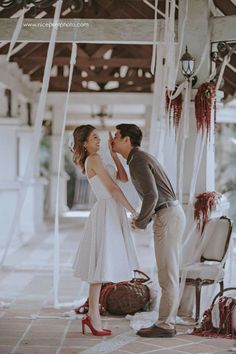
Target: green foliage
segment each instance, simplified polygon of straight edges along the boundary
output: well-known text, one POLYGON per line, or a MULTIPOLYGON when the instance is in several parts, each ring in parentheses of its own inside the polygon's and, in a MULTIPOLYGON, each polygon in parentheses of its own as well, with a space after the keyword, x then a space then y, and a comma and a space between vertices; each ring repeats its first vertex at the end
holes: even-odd
POLYGON ((40 175, 42 176, 49 177, 50 161, 51 140, 51 138, 49 135, 45 135, 42 139, 40 145, 40 175))

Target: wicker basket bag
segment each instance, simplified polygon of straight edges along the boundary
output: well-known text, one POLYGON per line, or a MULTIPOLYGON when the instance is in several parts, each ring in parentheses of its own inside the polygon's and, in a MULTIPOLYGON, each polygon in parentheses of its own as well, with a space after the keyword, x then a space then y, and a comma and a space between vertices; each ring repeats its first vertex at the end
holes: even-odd
MULTIPOLYGON (((104 314, 107 312, 114 315, 123 315, 132 314, 139 311, 145 311, 149 308, 150 302, 150 294, 148 286, 144 283, 150 282, 150 278, 144 273, 138 270, 134 270, 134 278, 130 282, 108 283, 103 284, 101 289, 100 298, 100 313, 104 314)), ((88 299, 83 305, 76 308, 75 309, 76 314, 84 314, 88 312, 89 307, 89 303, 88 299)))
POLYGON ((133 314, 139 311, 144 311, 148 309, 150 304, 150 294, 148 286, 146 284, 150 279, 146 274, 138 270, 134 270, 135 276, 130 282, 110 283, 103 285, 101 292, 100 298, 100 302, 101 306, 104 311, 114 315, 122 315, 133 314))

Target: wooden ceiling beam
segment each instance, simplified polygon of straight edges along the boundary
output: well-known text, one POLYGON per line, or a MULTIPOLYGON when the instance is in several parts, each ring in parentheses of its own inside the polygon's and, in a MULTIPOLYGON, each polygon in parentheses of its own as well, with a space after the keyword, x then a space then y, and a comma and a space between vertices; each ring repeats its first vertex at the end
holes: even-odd
POLYGON ((236 88, 236 75, 229 67, 225 67, 224 75, 224 79, 225 79, 232 85, 236 88))
MULTIPOLYGON (((127 66, 130 68, 143 68, 147 69, 150 68, 151 59, 127 58, 114 58, 110 59, 96 58, 80 58, 80 52, 77 58, 76 65, 80 68, 84 69, 88 68, 93 65, 96 67, 101 67, 106 66, 109 68, 118 68, 122 66, 127 66)), ((27 61, 21 57, 15 56, 11 59, 21 65, 19 66, 32 68, 32 66, 39 64, 45 65, 46 57, 32 57, 27 61)), ((70 57, 58 56, 59 57, 54 57, 53 62, 54 65, 70 65, 70 57)))
MULTIPOLYGON (((41 82, 43 78, 43 71, 39 69, 44 69, 46 59, 46 55, 43 57, 45 61, 31 62, 31 57, 25 57, 23 58, 22 56, 18 57, 19 56, 13 56, 11 59, 11 61, 13 61, 17 62, 19 66, 23 69, 24 73, 28 73, 30 75, 35 74, 33 73, 38 72, 42 72, 42 76, 40 80, 41 82), (27 63, 31 64, 27 67, 27 63)), ((55 56, 60 55, 60 54, 63 50, 63 47, 61 46, 56 45, 54 53, 55 56)), ((41 55, 43 50, 47 50, 47 44, 45 48, 45 44, 36 49, 35 53, 34 51, 35 56, 37 54, 37 50, 41 52, 40 53, 41 55)), ((27 47, 29 50, 29 45, 27 47)), ((33 46, 32 50, 34 48, 33 46)), ((25 49, 24 47, 23 51, 25 49)))
MULTIPOLYGON (((150 85, 144 85, 140 90, 140 86, 129 86, 129 87, 124 85, 116 89, 108 89, 92 90, 88 88, 84 88, 84 87, 78 84, 72 83, 71 88, 71 93, 93 93, 97 94, 102 93, 107 94, 112 93, 123 93, 121 92, 128 93, 150 93, 151 91, 150 85)), ((53 93, 54 92, 62 92, 60 93, 67 91, 68 87, 67 85, 58 84, 50 83, 49 86, 49 92, 53 93)))
MULTIPOLYGON (((128 84, 130 81, 130 85, 134 85, 133 84, 137 85, 148 84, 152 84, 153 82, 153 78, 140 78, 138 77, 126 78, 117 77, 119 78, 113 77, 108 75, 108 76, 101 75, 101 76, 92 75, 88 75, 88 76, 84 78, 79 75, 74 75, 73 78, 73 82, 77 82, 81 83, 83 81, 87 81, 85 82, 92 81, 98 83, 106 83, 112 81, 116 81, 116 82, 128 84)), ((60 83, 67 82, 68 84, 68 77, 56 76, 57 77, 52 77, 51 76, 50 81, 54 82, 57 81, 60 83)), ((36 81, 41 80, 43 72, 43 69, 40 73, 36 73, 31 75, 31 79, 36 81)))
POLYGON ((236 90, 236 83, 229 78, 231 77, 225 76, 224 75, 224 80, 229 84, 230 84, 231 87, 235 89, 233 90, 236 90))
MULTIPOLYGON (((68 83, 66 84, 67 83, 54 82, 50 82, 49 85, 49 91, 58 92, 63 92, 67 91, 68 87, 68 83)), ((83 87, 84 86, 74 83, 72 83, 71 88, 71 92, 95 92, 93 91, 88 89, 83 87)))
POLYGON ((12 59, 13 61, 15 57, 21 57, 21 59, 26 59, 27 57, 32 55, 32 53, 34 53, 33 55, 35 54, 34 52, 38 49, 40 48, 41 50, 41 56, 44 51, 45 51, 45 46, 47 49, 48 45, 49 44, 43 43, 29 43, 26 47, 22 48, 16 55, 12 56, 11 60, 12 59))
POLYGON ((148 18, 154 19, 154 11, 152 10, 141 1, 140 2, 137 7, 137 3, 135 3, 131 1, 130 0, 127 4, 125 11, 127 12, 129 16, 127 17, 143 19, 148 18), (143 4, 145 7, 145 12, 143 6, 143 4), (150 15, 148 16, 147 17, 147 12, 150 15))
POLYGON ((218 7, 221 12, 225 14, 223 15, 236 15, 236 6, 229 0, 223 0, 225 1, 219 0, 214 0, 215 6, 218 7))
POLYGON ((10 43, 5 44, 3 47, 0 48, 0 55, 4 55, 8 53, 10 45, 10 43))
MULTIPOLYGON (((161 1, 158 2, 157 14, 157 18, 165 18, 165 11, 166 5, 166 1, 161 0, 161 1)), ((150 0, 142 0, 145 5, 154 11, 155 9, 155 2, 151 2, 150 0)), ((177 8, 177 5, 176 6, 177 8)))
POLYGON ((236 54, 233 53, 230 60, 230 64, 236 68, 236 54))
POLYGON ((97 49, 96 50, 92 55, 93 58, 102 58, 105 53, 109 50, 114 48, 115 45, 113 44, 106 44, 102 45, 97 49))
POLYGON ((122 93, 129 92, 143 92, 150 93, 151 91, 151 86, 150 84, 136 85, 129 86, 124 84, 122 84, 117 88, 109 90, 109 92, 114 92, 112 93, 118 92, 116 93, 121 92, 122 93))
MULTIPOLYGON (((17 53, 16 55, 12 56, 12 60, 16 61, 19 60, 24 63, 24 61, 25 63, 27 58, 27 62, 31 62, 31 58, 44 58, 44 61, 46 61, 47 52, 48 48, 48 44, 42 43, 44 44, 36 44, 38 45, 33 44, 31 48, 31 45, 27 45, 27 47, 22 49, 22 51, 17 53), (24 57, 22 56, 25 55, 24 57)), ((64 50, 65 49, 63 45, 57 43, 55 47, 54 54, 55 57, 60 56, 62 56, 62 54, 64 50)), ((70 43, 70 47, 71 49, 71 45, 70 43)))
MULTIPOLYGON (((149 6, 142 1, 144 0, 140 1, 137 8, 140 12, 145 13, 145 17, 148 18, 153 19, 154 17, 154 10, 149 6)), ((135 4, 136 6, 135 2, 129 2, 129 6, 134 7, 136 7, 135 4)), ((158 13, 157 13, 157 18, 164 18, 158 13)), ((155 4, 155 2, 153 2, 153 7, 155 4)), ((159 3, 158 8, 160 5, 160 0, 159 3)), ((150 0, 148 1, 151 2, 150 0)))
MULTIPOLYGON (((114 0, 94 0, 97 4, 102 10, 103 14, 102 13, 103 17, 105 14, 105 18, 109 18, 111 19, 118 18, 122 18, 122 4, 120 0, 118 6, 117 5, 114 0)), ((96 18, 100 18, 101 14, 97 14, 96 18)))
POLYGON ((236 91, 235 87, 230 84, 226 79, 222 88, 223 92, 224 90, 225 95, 230 94, 232 96, 234 95, 236 91))
POLYGON ((123 56, 125 56, 125 52, 128 57, 134 58, 138 57, 141 58, 150 58, 152 55, 152 46, 150 45, 142 45, 142 46, 134 44, 131 44, 127 45, 121 45, 115 48, 119 49, 119 47, 123 47, 123 56))
POLYGON ((82 46, 78 46, 77 50, 77 54, 79 58, 88 60, 89 58, 89 56, 86 51, 82 48, 80 47, 82 46))

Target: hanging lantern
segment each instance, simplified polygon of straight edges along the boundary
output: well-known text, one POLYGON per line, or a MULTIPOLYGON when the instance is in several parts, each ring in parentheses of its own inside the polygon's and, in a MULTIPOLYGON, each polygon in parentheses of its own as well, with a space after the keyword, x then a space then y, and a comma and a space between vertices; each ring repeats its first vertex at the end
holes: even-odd
POLYGON ((180 60, 181 62, 181 68, 182 74, 183 74, 185 78, 189 79, 194 73, 195 60, 188 51, 187 47, 186 45, 186 50, 184 54, 183 55, 180 60))

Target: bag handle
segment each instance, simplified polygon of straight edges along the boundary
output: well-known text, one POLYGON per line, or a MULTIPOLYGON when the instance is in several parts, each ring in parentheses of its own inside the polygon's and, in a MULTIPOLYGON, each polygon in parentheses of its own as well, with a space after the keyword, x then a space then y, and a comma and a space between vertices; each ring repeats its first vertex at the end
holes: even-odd
POLYGON ((136 269, 132 272, 134 272, 134 277, 132 281, 135 282, 135 281, 139 282, 144 283, 150 280, 150 277, 145 273, 139 270, 136 269), (136 274, 142 275, 145 278, 138 278, 136 274))
POLYGON ((212 306, 213 306, 217 298, 223 295, 223 293, 227 291, 234 290, 236 291, 236 287, 231 287, 223 289, 223 291, 221 291, 218 293, 217 294, 214 298, 212 302, 212 306))

